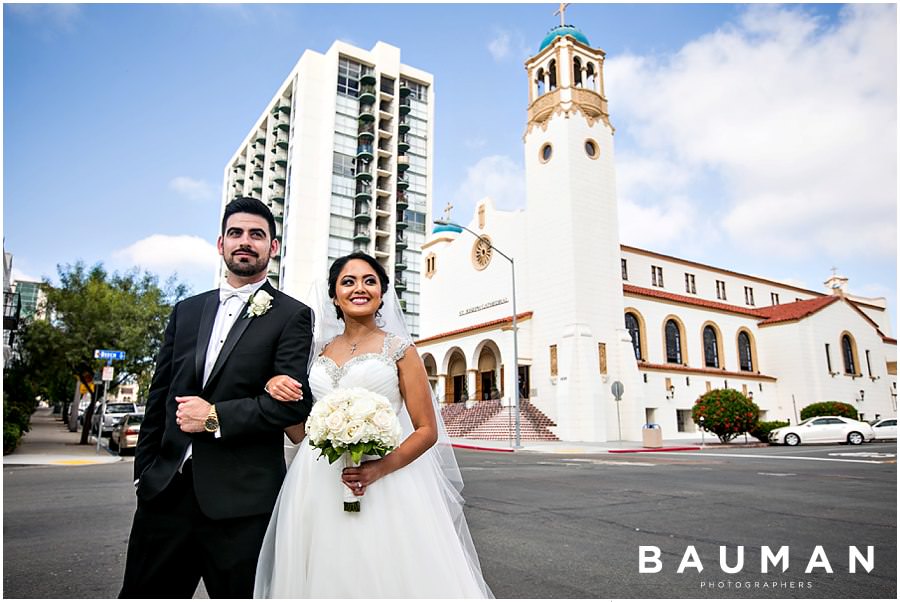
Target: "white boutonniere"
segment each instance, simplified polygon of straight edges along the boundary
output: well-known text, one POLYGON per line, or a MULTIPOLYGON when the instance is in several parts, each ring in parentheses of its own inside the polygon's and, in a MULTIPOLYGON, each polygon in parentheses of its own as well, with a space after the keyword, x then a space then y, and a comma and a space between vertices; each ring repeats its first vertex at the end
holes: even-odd
POLYGON ((253 294, 249 300, 249 305, 246 316, 249 317, 258 317, 263 315, 271 309, 272 296, 264 290, 260 289, 253 294))

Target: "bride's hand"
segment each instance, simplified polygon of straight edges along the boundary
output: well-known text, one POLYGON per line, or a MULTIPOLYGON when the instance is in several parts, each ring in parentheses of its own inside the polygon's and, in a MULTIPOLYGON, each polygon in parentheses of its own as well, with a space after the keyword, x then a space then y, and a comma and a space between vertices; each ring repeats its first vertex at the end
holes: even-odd
POLYGON ((279 402, 296 402, 303 399, 303 395, 301 385, 297 380, 285 375, 276 375, 269 380, 263 389, 272 397, 279 402))
POLYGON ((367 487, 385 475, 383 461, 381 458, 375 460, 363 462, 360 466, 344 468, 341 477, 342 481, 351 491, 355 496, 359 497, 364 495, 367 487))

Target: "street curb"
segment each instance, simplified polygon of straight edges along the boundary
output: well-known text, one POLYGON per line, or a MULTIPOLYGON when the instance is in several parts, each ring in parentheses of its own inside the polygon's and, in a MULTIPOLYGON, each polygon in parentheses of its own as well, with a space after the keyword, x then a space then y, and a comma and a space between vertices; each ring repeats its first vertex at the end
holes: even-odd
POLYGON ((651 448, 629 449, 612 449, 608 450, 608 453, 620 453, 661 452, 686 451, 697 451, 702 449, 701 447, 693 446, 687 447, 671 447, 651 448))
POLYGON ((474 445, 458 443, 452 443, 452 448, 466 449, 480 451, 503 452, 513 452, 516 450, 509 448, 496 448, 474 445))

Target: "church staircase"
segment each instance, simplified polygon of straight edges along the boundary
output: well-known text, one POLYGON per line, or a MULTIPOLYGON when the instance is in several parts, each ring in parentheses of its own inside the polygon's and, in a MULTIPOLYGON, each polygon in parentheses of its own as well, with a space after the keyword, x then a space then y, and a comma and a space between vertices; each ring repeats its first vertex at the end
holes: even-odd
MULTIPOLYGON (((481 440, 513 440, 515 432, 515 415, 513 407, 502 407, 497 399, 478 402, 472 409, 466 409, 463 403, 449 404, 441 410, 450 437, 460 437, 481 440)), ((521 441, 559 441, 558 437, 550 430, 557 425, 528 400, 522 399, 520 403, 521 410, 520 423, 521 441)))

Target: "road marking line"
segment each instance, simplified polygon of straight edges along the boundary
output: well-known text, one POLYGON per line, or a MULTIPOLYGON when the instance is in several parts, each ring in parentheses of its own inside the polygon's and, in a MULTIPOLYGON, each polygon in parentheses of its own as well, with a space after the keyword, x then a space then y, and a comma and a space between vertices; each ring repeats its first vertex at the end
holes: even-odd
POLYGON ((889 462, 870 460, 862 460, 838 458, 825 458, 813 457, 791 456, 767 455, 731 454, 721 454, 700 452, 696 453, 692 452, 649 452, 647 453, 687 456, 698 456, 713 457, 736 458, 763 459, 794 460, 804 460, 833 462, 856 463, 879 464, 884 464, 889 462))
POLYGON ((763 472, 759 472, 758 475, 765 476, 774 476, 779 477, 792 476, 796 476, 796 473, 775 473, 763 472))

